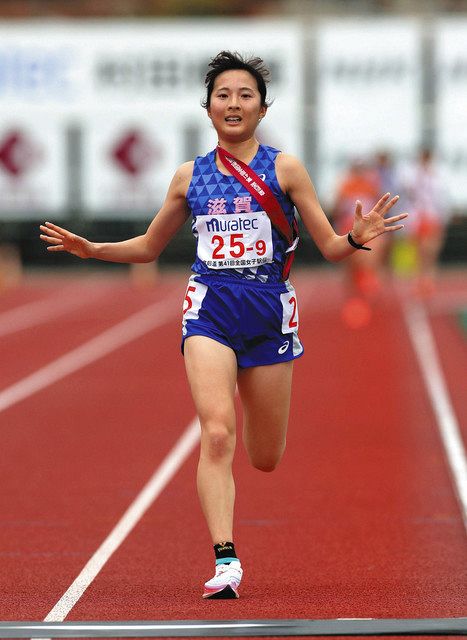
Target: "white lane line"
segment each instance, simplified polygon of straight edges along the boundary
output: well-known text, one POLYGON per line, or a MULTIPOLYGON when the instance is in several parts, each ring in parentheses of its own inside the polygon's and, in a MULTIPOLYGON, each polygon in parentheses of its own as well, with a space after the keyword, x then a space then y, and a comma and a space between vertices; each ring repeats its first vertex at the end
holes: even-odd
POLYGON ((404 315, 410 338, 418 360, 424 382, 436 417, 440 435, 451 471, 465 527, 467 528, 467 461, 458 422, 450 399, 449 394, 438 356, 435 342, 426 313, 421 304, 407 301, 403 305, 404 315))
POLYGON ((60 357, 28 376, 0 392, 0 412, 5 410, 24 399, 97 360, 170 320, 179 310, 179 298, 172 297, 153 304, 137 312, 85 343, 60 357))
POLYGON ((94 554, 68 589, 44 619, 44 622, 62 622, 75 605, 109 559, 123 542, 141 518, 179 469, 198 443, 200 430, 198 419, 195 418, 189 425, 178 441, 137 497, 127 510, 111 532, 94 554))
POLYGON ((85 288, 74 289, 58 290, 55 294, 43 299, 27 303, 4 312, 0 313, 0 337, 4 336, 45 323, 49 321, 85 305, 91 303, 96 299, 102 297, 102 287, 89 286, 85 288))

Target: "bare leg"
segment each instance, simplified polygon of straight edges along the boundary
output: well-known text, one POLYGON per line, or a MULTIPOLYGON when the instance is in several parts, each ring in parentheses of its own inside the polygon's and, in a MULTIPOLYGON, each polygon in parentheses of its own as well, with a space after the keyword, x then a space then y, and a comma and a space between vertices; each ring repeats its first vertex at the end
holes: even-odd
POLYGON ((233 517, 235 494, 235 488, 232 472, 232 464, 236 440, 235 392, 236 387, 237 365, 235 354, 231 349, 207 337, 201 336, 191 336, 185 342, 184 350, 187 375, 201 426, 201 448, 197 476, 197 484, 200 501, 214 545, 224 541, 233 541, 233 517))
POLYGON ((251 462, 253 466, 263 471, 272 471, 278 464, 285 450, 290 404, 293 366, 293 361, 277 364, 244 369, 239 372, 238 379, 238 386, 244 409, 243 440, 251 462))

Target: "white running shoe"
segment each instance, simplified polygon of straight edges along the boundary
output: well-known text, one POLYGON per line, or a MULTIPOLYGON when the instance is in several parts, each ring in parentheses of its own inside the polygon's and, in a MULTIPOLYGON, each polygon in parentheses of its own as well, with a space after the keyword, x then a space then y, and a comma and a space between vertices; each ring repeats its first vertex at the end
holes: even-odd
POLYGON ((240 561, 236 560, 226 564, 220 564, 216 566, 215 576, 210 580, 205 583, 204 588, 203 598, 220 599, 231 599, 239 597, 238 588, 241 581, 243 572, 240 561))

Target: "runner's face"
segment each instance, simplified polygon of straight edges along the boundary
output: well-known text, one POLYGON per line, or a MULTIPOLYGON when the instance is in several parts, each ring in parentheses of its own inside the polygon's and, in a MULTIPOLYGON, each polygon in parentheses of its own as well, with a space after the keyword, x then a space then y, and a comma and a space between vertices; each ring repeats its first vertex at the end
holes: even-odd
POLYGON ((266 107, 261 107, 261 99, 256 80, 249 72, 242 70, 230 70, 222 73, 216 78, 209 106, 207 111, 219 136, 229 139, 237 140, 252 137, 259 121, 266 114, 266 107))

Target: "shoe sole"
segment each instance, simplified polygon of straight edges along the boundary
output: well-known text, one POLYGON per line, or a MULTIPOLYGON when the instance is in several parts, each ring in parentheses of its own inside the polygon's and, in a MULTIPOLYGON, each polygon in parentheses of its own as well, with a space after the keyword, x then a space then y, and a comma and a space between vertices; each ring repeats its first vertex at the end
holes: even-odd
POLYGON ((218 591, 212 592, 206 592, 202 595, 204 599, 235 599, 239 598, 239 593, 235 590, 229 585, 218 591))

